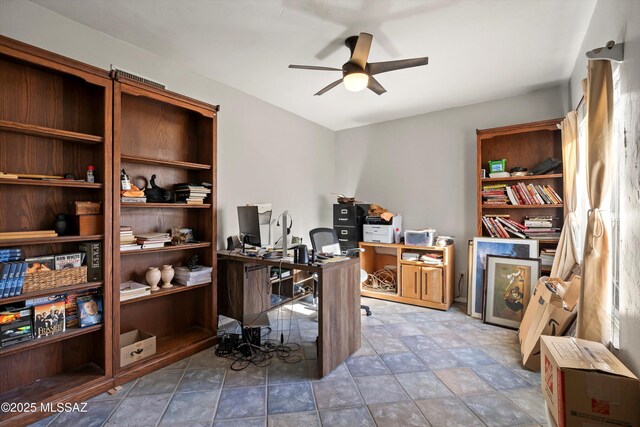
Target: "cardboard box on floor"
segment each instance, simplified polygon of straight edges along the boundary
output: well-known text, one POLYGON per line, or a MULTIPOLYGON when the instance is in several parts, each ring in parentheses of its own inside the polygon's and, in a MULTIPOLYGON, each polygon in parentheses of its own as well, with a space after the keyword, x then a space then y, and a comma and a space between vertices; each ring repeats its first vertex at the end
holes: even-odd
POLYGON ((541 377, 541 388, 549 410, 559 427, 580 427, 601 425, 622 426, 640 426, 640 384, 637 377, 618 360, 606 347, 599 343, 568 337, 558 337, 542 336, 541 341, 541 358, 543 362, 541 377))
POLYGON ((539 280, 531 297, 519 329, 519 339, 521 348, 522 362, 525 367, 533 371, 538 371, 540 367, 540 339, 541 335, 558 336, 562 335, 567 328, 576 317, 581 281, 580 276, 575 276, 570 283, 557 279, 544 277, 539 280))

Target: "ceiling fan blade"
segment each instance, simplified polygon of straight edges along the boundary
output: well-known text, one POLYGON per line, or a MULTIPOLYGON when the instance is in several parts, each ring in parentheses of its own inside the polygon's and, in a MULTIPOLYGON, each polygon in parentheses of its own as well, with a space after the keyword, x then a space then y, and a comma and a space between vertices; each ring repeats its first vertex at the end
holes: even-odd
POLYGON ((381 95, 386 92, 386 90, 374 77, 370 76, 369 77, 368 85, 367 87, 378 95, 381 95))
POLYGON ((328 67, 315 66, 299 65, 294 65, 292 64, 287 68, 296 69, 318 70, 325 71, 342 71, 341 69, 328 67))
POLYGON ((323 94, 342 83, 343 79, 342 78, 328 85, 313 95, 316 96, 321 95, 323 94))
POLYGON ((383 62, 373 63, 368 63, 368 70, 370 75, 373 75, 395 70, 414 67, 426 65, 428 64, 428 57, 423 57, 419 58, 416 58, 400 60, 383 62))
POLYGON ((362 32, 359 36, 354 49, 351 57, 350 62, 358 66, 362 69, 365 69, 373 37, 371 34, 362 32))

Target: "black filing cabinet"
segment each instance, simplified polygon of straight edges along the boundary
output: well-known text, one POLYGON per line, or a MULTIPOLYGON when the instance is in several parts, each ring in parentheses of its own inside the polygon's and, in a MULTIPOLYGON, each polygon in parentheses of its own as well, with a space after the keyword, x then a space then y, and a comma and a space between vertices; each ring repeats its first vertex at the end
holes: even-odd
POLYGON ((341 251, 358 247, 358 243, 362 240, 362 236, 363 224, 369 208, 369 204, 357 204, 353 205, 339 204, 333 204, 333 227, 338 235, 341 251))

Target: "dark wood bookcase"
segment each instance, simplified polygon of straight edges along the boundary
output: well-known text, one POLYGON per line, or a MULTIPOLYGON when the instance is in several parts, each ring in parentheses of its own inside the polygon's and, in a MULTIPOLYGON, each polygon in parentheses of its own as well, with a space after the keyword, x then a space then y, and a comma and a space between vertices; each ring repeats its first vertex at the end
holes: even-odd
POLYGON ((216 144, 218 107, 132 80, 114 73, 114 148, 113 175, 114 201, 113 229, 114 289, 119 289, 119 284, 127 280, 145 283, 145 274, 148 267, 168 264, 173 266, 184 265, 190 256, 198 255, 200 264, 214 267, 213 283, 186 287, 178 285, 137 299, 119 302, 119 292, 114 292, 113 358, 116 384, 120 384, 176 361, 212 345, 215 341, 217 321, 216 251, 216 144), (145 182, 140 177, 148 179, 155 173, 157 185, 170 189, 177 183, 213 183, 212 192, 204 205, 190 205, 171 203, 121 203, 119 195, 120 183, 119 172, 123 167, 134 184, 145 182), (176 226, 192 228, 198 243, 125 252, 120 253, 119 230, 121 225, 131 226, 134 234, 153 232, 165 232, 176 226), (156 335, 157 342, 156 354, 121 368, 119 358, 119 334, 137 329, 156 335))
MULTIPOLYGON (((512 220, 523 223, 525 216, 550 215, 559 218, 553 222, 555 227, 562 227, 565 215, 564 204, 529 205, 483 205, 482 194, 482 186, 494 184, 514 184, 521 181, 525 184, 549 185, 564 199, 564 179, 561 168, 548 174, 527 176, 514 176, 506 178, 488 178, 488 160, 506 159, 507 169, 518 166, 526 168, 530 170, 548 158, 553 157, 562 160, 562 135, 557 125, 563 120, 560 118, 543 121, 513 125, 489 129, 477 130, 477 236, 489 236, 482 223, 482 215, 509 215, 512 220), (481 178, 481 169, 487 170, 487 178, 481 178)), ((549 248, 557 246, 557 241, 539 240, 540 248, 549 248)))
MULTIPOLYGON (((28 293, 0 300, 0 305, 17 305, 28 299, 84 289, 100 288, 104 296, 104 323, 86 328, 68 328, 65 332, 0 349, 0 402, 45 403, 80 401, 110 388, 113 383, 112 342, 112 249, 112 80, 107 72, 55 54, 0 36, 0 171, 7 173, 58 175, 72 173, 79 178, 85 177, 88 165, 95 166, 95 183, 0 178, 0 232, 52 230, 56 214, 68 212, 68 203, 75 201, 101 201, 104 217, 104 234, 85 236, 67 235, 49 238, 0 240, 0 248, 21 248, 25 257, 78 251, 78 243, 87 241, 102 242, 103 279, 99 281, 28 293)), ((26 411, 10 413, 5 411, 0 414, 0 425, 23 425, 45 415, 26 411)))

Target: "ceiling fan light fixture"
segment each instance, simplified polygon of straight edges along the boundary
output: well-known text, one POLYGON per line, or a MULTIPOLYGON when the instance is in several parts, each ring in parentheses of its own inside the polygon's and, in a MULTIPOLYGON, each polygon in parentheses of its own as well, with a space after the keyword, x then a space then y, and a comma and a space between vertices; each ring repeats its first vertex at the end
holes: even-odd
POLYGON ((368 74, 361 72, 356 72, 345 75, 343 79, 344 85, 346 89, 352 92, 357 92, 367 88, 369 82, 369 78, 368 74))

